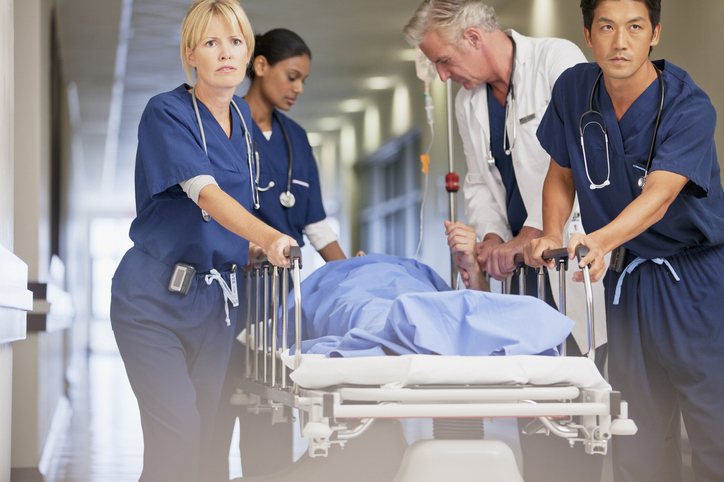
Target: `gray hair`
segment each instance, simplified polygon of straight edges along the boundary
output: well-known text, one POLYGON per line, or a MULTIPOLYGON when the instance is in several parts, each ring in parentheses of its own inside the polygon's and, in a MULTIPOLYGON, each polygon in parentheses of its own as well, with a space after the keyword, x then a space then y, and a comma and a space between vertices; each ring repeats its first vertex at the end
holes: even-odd
POLYGON ((498 18, 493 8, 478 0, 423 0, 416 10, 408 23, 402 31, 412 45, 418 46, 429 31, 436 30, 440 36, 452 42, 461 39, 466 28, 471 27, 477 27, 489 32, 499 29, 498 18))

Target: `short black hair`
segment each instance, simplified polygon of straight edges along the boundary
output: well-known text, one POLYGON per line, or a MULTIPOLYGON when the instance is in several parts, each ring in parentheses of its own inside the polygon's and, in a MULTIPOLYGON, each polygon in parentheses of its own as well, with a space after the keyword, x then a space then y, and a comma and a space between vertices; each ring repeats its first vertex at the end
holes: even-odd
MULTIPOLYGON (((584 27, 590 32, 592 27, 595 10, 603 0, 581 0, 580 5, 583 15, 584 27)), ((635 0, 645 3, 649 13, 649 17, 653 28, 655 29, 660 22, 661 10, 661 0, 635 0)))
POLYGON ((255 75, 253 64, 253 59, 259 56, 264 56, 269 64, 273 66, 279 62, 290 58, 302 55, 307 55, 311 61, 312 56, 309 48, 302 38, 294 32, 290 30, 282 28, 278 28, 269 31, 262 35, 257 35, 255 39, 255 46, 252 60, 249 64, 247 71, 248 78, 253 79, 255 75))

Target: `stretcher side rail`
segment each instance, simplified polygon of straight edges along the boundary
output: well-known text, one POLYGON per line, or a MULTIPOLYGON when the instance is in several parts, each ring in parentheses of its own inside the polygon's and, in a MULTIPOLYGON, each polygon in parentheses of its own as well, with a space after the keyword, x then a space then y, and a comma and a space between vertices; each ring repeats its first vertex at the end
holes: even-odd
MULTIPOLYGON (((264 387, 287 389, 290 385, 286 365, 280 361, 280 354, 289 348, 288 337, 289 326, 288 309, 289 278, 292 278, 295 289, 295 346, 301 346, 301 315, 300 272, 302 265, 301 248, 292 245, 285 253, 290 261, 290 267, 279 267, 271 264, 265 254, 250 260, 250 269, 245 273, 246 281, 246 303, 247 307, 244 336, 246 368, 244 382, 258 382, 264 387), (278 320, 281 305, 281 322, 278 320), (280 279, 282 286, 279 290, 280 279)), ((298 351, 295 357, 295 368, 299 366, 302 353, 298 351)))
POLYGON ((340 389, 335 391, 302 389, 296 403, 302 419, 302 434, 310 438, 310 456, 325 455, 332 444, 344 444, 348 438, 348 432, 361 431, 361 426, 379 418, 474 418, 491 419, 501 417, 536 417, 543 432, 568 439, 571 445, 581 442, 588 454, 606 454, 607 443, 613 435, 625 435, 635 433, 635 424, 627 418, 627 403, 621 400, 618 392, 600 389, 578 389, 574 387, 560 387, 548 392, 543 388, 538 395, 534 393, 536 387, 527 387, 515 396, 516 389, 479 390, 471 389, 468 398, 457 400, 454 392, 465 392, 469 390, 433 390, 434 394, 424 393, 430 390, 404 389, 340 389), (347 430, 347 423, 358 420, 359 425, 347 430), (533 395, 527 400, 524 395, 533 395), (574 422, 572 417, 577 417, 578 421, 574 422))
MULTIPOLYGON (((542 254, 543 259, 556 261, 556 269, 559 274, 559 293, 558 308, 562 315, 566 315, 566 272, 568 268, 569 256, 566 248, 545 250, 542 254)), ((590 266, 586 265, 582 269, 584 280, 587 314, 588 346, 587 356, 595 362, 595 325, 593 305, 593 290, 589 270, 590 266)), ((526 266, 523 253, 515 255, 514 261, 519 278, 519 294, 526 294, 526 266)), ((538 287, 537 298, 545 300, 544 282, 547 275, 547 268, 543 266, 535 269, 538 277, 538 287)), ((586 246, 580 245, 576 247, 576 258, 579 263, 589 252, 586 246)), ((559 351, 564 357, 566 354, 565 340, 559 347, 559 351)))

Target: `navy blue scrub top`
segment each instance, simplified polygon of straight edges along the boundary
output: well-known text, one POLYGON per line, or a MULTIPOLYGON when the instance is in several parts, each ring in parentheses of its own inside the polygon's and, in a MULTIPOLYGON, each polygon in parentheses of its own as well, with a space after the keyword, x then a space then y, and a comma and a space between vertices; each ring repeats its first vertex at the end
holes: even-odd
MULTIPOLYGON (((232 132, 230 139, 208 109, 199 100, 198 105, 206 137, 208 156, 205 152, 188 85, 181 85, 173 91, 157 95, 150 100, 142 116, 139 127, 135 179, 137 216, 131 225, 130 236, 135 246, 169 266, 179 261, 194 265, 199 273, 203 273, 215 268, 221 271, 230 269, 233 263, 243 266, 248 264, 248 241, 232 233, 212 219, 208 222, 203 222, 201 210, 182 190, 179 183, 199 175, 210 175, 215 178, 220 188, 251 212, 252 204, 250 177, 244 132, 236 110, 230 105, 232 132)), ((251 126, 251 113, 248 105, 242 98, 234 97, 235 101, 244 116, 247 126, 251 126)))
POLYGON ((304 245, 302 234, 305 226, 325 219, 326 215, 322 201, 318 169, 307 134, 301 126, 277 111, 272 121, 272 135, 268 141, 254 121, 253 126, 253 136, 259 156, 259 166, 260 208, 254 210, 254 214, 265 223, 294 238, 300 246, 304 245), (293 150, 293 159, 291 191, 295 197, 295 205, 291 208, 283 207, 280 202, 280 194, 286 191, 289 162, 289 154, 286 141, 277 119, 284 123, 293 150), (273 180, 274 186, 266 189, 273 180))
MULTIPOLYGON (((648 259, 671 256, 694 246, 715 246, 724 243, 724 200, 714 139, 716 113, 707 95, 697 87, 687 73, 669 62, 657 61, 665 86, 664 105, 650 172, 662 170, 681 174, 690 180, 668 209, 663 218, 638 236, 624 245, 636 255, 648 259)), ((602 78, 598 84, 592 106, 602 113, 608 131, 610 162, 610 185, 601 189, 590 190, 583 159, 579 131, 579 117, 589 109, 590 92, 600 69, 596 63, 575 65, 561 75, 554 86, 551 102, 536 133, 542 146, 560 166, 572 169, 585 231, 591 233, 607 225, 642 192, 637 184, 645 169, 660 101, 660 84, 655 80, 618 121, 602 78)), ((598 127, 591 125, 586 129, 584 138, 589 173, 594 183, 601 183, 606 179, 607 167, 604 136, 598 127)), ((593 120, 601 121, 599 116, 588 116, 583 123, 593 120)))
POLYGON ((506 154, 503 145, 505 122, 505 109, 492 94, 492 90, 489 83, 487 87, 488 97, 488 106, 490 130, 491 153, 495 160, 495 164, 500 173, 506 192, 507 220, 513 235, 517 236, 522 228, 527 217, 527 211, 520 194, 511 156, 506 154))

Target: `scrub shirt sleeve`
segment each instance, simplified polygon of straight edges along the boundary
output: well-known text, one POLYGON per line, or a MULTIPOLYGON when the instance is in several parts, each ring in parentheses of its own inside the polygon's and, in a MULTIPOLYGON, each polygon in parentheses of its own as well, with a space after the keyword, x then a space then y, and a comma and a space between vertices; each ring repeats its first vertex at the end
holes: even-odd
POLYGON ((326 213, 324 209, 321 192, 320 182, 317 164, 313 154, 312 149, 308 142, 305 142, 304 148, 305 156, 308 161, 309 197, 305 225, 312 224, 326 219, 326 213))
POLYGON ((716 124, 716 112, 709 100, 703 92, 694 92, 676 100, 675 104, 671 108, 672 115, 667 116, 666 123, 667 130, 660 129, 659 138, 664 140, 656 149, 652 164, 651 171, 662 170, 676 173, 685 176, 690 180, 682 190, 682 194, 702 198, 707 196, 713 168, 713 163, 718 162, 716 157, 714 135, 716 124))
POLYGON ((167 94, 154 97, 146 107, 139 126, 138 158, 142 163, 151 196, 155 199, 169 199, 182 198, 186 195, 177 184, 200 175, 214 175, 214 171, 201 143, 199 129, 192 112, 190 116, 181 98, 167 94))
POLYGON ((571 168, 566 137, 566 126, 561 115, 561 110, 566 108, 565 95, 565 84, 571 76, 569 71, 560 76, 558 81, 554 86, 550 103, 539 125, 536 135, 542 147, 557 164, 565 168, 571 168))

